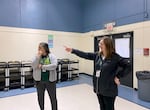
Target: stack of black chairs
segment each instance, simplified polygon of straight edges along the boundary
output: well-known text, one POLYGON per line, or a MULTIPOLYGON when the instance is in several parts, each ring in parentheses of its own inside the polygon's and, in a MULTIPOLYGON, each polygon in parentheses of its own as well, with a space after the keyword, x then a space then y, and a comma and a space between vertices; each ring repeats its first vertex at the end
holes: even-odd
POLYGON ((8 85, 9 89, 21 88, 21 62, 17 61, 12 61, 8 62, 8 77, 9 79, 7 83, 10 84, 8 85))
MULTIPOLYGON (((0 62, 0 91, 12 89, 21 88, 23 89, 29 87, 34 87, 33 72, 33 70, 31 64, 33 62, 29 61, 10 61, 8 62, 0 62)), ((58 59, 58 63, 57 70, 58 75, 57 80, 58 82, 70 80, 79 76, 79 66, 76 67, 70 65, 76 64, 78 65, 79 63, 79 61, 75 61, 67 59, 58 59), (74 74, 75 72, 75 77, 73 76, 74 74)))
POLYGON ((6 77, 7 69, 7 63, 5 62, 0 62, 0 90, 4 90, 6 87, 7 89, 6 85, 6 81, 4 80, 8 77, 6 77))
POLYGON ((21 81, 21 88, 32 87, 34 86, 33 74, 33 70, 31 66, 31 61, 22 61, 21 64, 22 64, 22 68, 21 81))
POLYGON ((58 66, 57 70, 58 76, 57 74, 58 78, 57 77, 59 83, 60 82, 69 80, 73 80, 75 78, 79 76, 79 67, 73 67, 70 65, 77 64, 78 66, 79 62, 80 61, 76 61, 68 59, 58 59, 58 66), (75 72, 77 73, 75 73, 73 77, 73 74, 75 72))
POLYGON ((31 61, 21 61, 23 62, 17 61, 11 61, 7 62, 0 62, 0 91, 12 89, 20 88, 33 87, 34 85, 33 74, 33 70, 31 66, 31 61))

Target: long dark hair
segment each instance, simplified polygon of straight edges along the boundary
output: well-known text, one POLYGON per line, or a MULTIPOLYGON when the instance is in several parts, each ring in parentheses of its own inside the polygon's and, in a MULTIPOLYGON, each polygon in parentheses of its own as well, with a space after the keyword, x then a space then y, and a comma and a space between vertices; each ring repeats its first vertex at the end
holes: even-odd
POLYGON ((42 42, 39 44, 39 47, 43 47, 46 52, 47 56, 50 52, 49 48, 48 43, 42 42))
POLYGON ((107 58, 111 58, 113 53, 115 53, 115 49, 112 39, 110 37, 104 36, 102 39, 106 48, 107 57, 106 55, 107 58))

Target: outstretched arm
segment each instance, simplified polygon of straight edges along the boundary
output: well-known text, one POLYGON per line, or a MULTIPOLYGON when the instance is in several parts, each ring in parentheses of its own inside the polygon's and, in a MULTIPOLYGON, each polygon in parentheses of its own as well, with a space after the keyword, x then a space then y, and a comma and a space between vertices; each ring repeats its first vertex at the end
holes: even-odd
POLYGON ((82 58, 84 58, 90 60, 94 60, 96 56, 96 54, 94 53, 84 52, 76 49, 70 48, 66 46, 64 46, 66 51, 74 54, 82 58))

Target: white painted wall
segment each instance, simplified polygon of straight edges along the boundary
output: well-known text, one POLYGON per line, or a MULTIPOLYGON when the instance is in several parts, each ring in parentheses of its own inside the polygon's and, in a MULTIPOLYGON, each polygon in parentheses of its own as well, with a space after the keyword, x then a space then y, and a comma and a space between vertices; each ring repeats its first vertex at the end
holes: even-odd
MULTIPOLYGON (((0 27, 0 61, 20 60, 31 60, 33 56, 37 53, 38 44, 41 42, 47 42, 48 40, 48 35, 50 34, 54 35, 54 48, 50 50, 59 58, 62 58, 79 59, 80 63, 80 72, 84 72, 90 74, 94 73, 93 72, 93 61, 89 61, 84 59, 82 59, 66 52, 65 51, 63 47, 63 45, 65 45, 82 50, 88 52, 93 52, 94 50, 94 36, 96 36, 100 35, 100 36, 108 34, 105 30, 91 31, 93 32, 83 33, 84 34, 78 33, 63 32, 53 31, 40 30, 30 29, 14 28, 6 27, 0 27)), ((138 55, 137 50, 141 50, 144 48, 150 48, 150 21, 146 21, 148 22, 144 22, 133 24, 127 25, 114 28, 114 30, 111 34, 125 32, 134 31, 134 87, 137 88, 137 79, 135 75, 135 72, 139 70, 149 70, 150 68, 150 59, 149 55, 148 57, 143 56, 143 54, 139 54, 138 55)))
POLYGON ((66 45, 72 47, 80 48, 81 40, 81 34, 79 33, 60 32, 54 31, 36 30, 32 29, 13 28, 8 27, 0 27, 0 61, 13 61, 32 60, 32 58, 36 55, 39 43, 42 42, 48 42, 48 35, 51 34, 54 36, 54 48, 51 49, 51 51, 58 57, 56 58, 61 58, 80 59, 74 55, 71 55, 65 51, 63 45, 66 45))

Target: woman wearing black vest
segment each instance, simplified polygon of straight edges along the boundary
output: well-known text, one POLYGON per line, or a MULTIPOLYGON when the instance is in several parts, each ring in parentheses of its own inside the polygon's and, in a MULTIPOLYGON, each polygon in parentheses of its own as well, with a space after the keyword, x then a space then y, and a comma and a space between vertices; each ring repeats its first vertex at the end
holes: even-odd
MULTIPOLYGON (((116 53, 115 52, 114 46, 111 38, 107 37, 104 37, 99 43, 99 52, 93 53, 88 53, 84 52, 74 49, 68 47, 64 47, 67 52, 70 52, 80 57, 90 60, 94 60, 95 62, 95 67, 93 77, 93 81, 94 91, 97 95, 100 106, 100 110, 114 110, 114 105, 115 99, 118 94, 118 86, 120 83, 119 78, 123 77, 128 74, 130 73, 131 67, 130 62, 127 60, 121 57, 116 53), (118 70, 119 66, 121 69, 118 70)), ((85 66, 87 66, 86 64, 85 66)))

